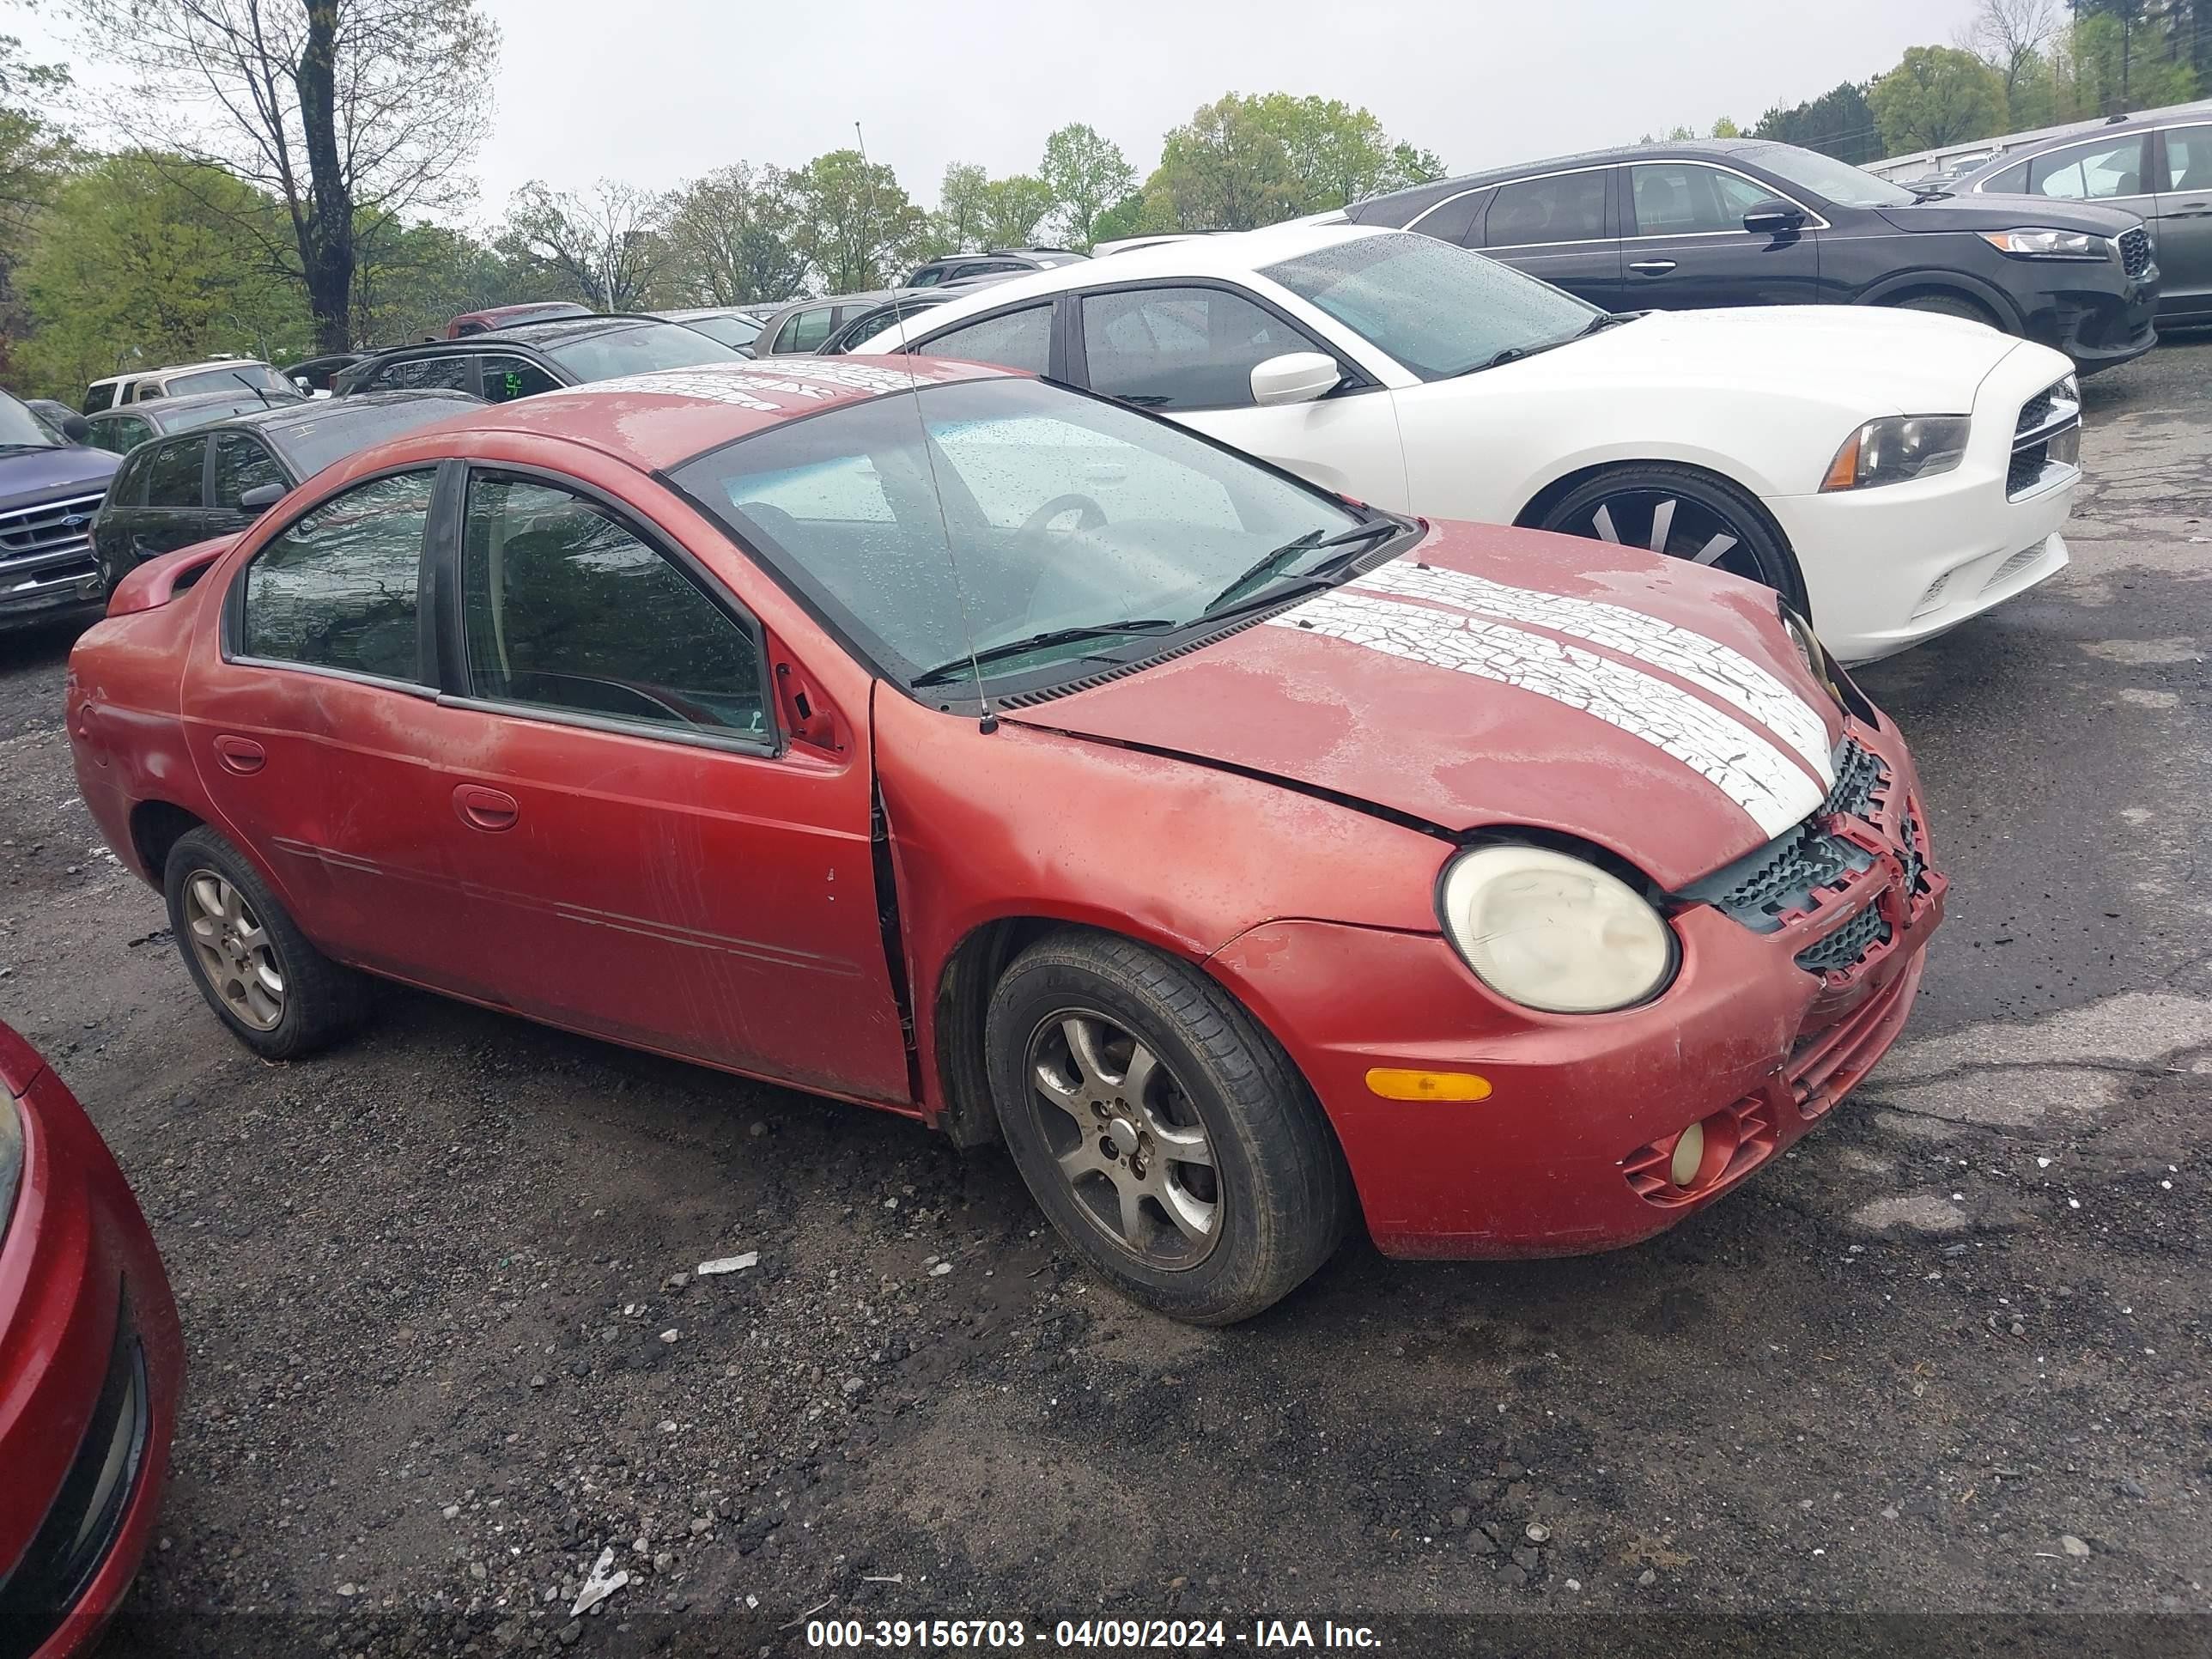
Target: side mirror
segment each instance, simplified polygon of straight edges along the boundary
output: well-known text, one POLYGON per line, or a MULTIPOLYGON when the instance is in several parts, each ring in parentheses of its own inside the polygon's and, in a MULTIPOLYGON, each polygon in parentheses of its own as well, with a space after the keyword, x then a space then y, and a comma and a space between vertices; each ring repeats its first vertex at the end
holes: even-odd
POLYGON ((73 413, 64 416, 60 424, 61 433, 69 442, 75 445, 83 445, 88 443, 92 436, 92 428, 88 419, 81 414, 73 413))
POLYGON ((1257 363, 1250 372, 1250 385, 1255 402, 1261 406, 1276 406, 1314 401, 1340 385, 1343 376, 1335 358, 1319 352, 1295 352, 1279 356, 1257 363))
POLYGON ((272 506, 289 493, 285 487, 278 484, 264 484, 244 491, 238 500, 240 510, 258 514, 272 506))
POLYGON ((1742 223, 1745 229, 1753 234, 1778 234, 1797 230, 1806 223, 1808 216, 1804 210, 1789 203, 1778 199, 1770 199, 1755 204, 1743 216, 1742 223))
POLYGON ((293 376, 292 383, 302 395, 312 396, 316 388, 307 376, 293 376))

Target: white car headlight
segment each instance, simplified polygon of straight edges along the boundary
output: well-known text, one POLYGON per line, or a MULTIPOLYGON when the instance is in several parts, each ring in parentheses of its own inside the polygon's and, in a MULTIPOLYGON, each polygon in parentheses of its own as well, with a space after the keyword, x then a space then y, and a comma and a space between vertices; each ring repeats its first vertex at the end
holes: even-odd
POLYGON ((1965 416, 1901 416, 1869 421, 1848 437, 1836 455, 1820 485, 1822 493, 1890 484, 1936 475, 1957 468, 1962 459, 1968 436, 1971 418, 1965 416))
POLYGON ((2083 260, 2103 260, 2111 256, 2112 246, 2106 238, 2094 234, 2051 228, 2032 228, 1978 233, 1984 240, 2004 253, 2016 258, 2083 260))
POLYGON ((1664 919, 1632 888, 1594 864, 1559 852, 1522 844, 1492 844, 1463 854, 1447 868, 1439 887, 1439 910, 1446 933, 1474 972, 1500 995, 1528 1007, 1554 1012, 1584 1013, 1619 1009, 1644 1000, 1666 984, 1675 963, 1674 939, 1664 919))

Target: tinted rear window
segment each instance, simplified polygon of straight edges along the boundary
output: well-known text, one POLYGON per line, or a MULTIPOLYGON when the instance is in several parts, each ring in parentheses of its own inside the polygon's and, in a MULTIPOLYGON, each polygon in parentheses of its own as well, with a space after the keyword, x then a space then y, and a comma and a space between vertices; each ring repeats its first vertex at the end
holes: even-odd
POLYGON ((641 373, 690 367, 713 362, 747 361, 738 350, 690 327, 663 321, 596 334, 567 343, 543 348, 544 356, 555 361, 581 381, 592 381, 641 373))

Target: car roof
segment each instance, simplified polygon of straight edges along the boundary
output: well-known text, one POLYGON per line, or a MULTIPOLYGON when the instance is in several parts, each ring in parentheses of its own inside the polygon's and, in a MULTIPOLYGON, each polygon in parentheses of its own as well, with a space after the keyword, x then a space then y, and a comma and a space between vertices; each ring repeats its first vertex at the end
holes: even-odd
MULTIPOLYGON (((220 404, 228 404, 256 399, 255 389, 240 386, 236 390, 202 392, 115 405, 86 417, 92 421, 131 417, 148 419, 158 427, 167 417, 220 404)), ((285 409, 303 399, 284 398, 279 400, 285 409)))
POLYGON ((225 356, 190 362, 155 366, 123 372, 93 381, 93 386, 218 369, 269 366, 264 360, 242 356, 225 356))
POLYGON ((681 323, 709 317, 733 316, 752 320, 766 315, 780 306, 759 306, 733 305, 705 307, 660 311, 651 313, 655 319, 681 323))
POLYGON ((222 428, 251 428, 281 435, 288 428, 337 418, 350 419, 358 417, 351 411, 386 405, 427 401, 451 402, 456 412, 481 405, 483 400, 465 392, 438 388, 402 388, 356 393, 341 399, 298 399, 258 410, 246 411, 217 424, 222 428))
POLYGON ((1996 151, 1969 164, 1956 166, 1950 173, 1951 182, 1972 184, 2014 162, 2081 143, 2093 143, 2109 134, 2124 135, 2174 125, 2201 124, 2212 112, 2212 100, 2203 101, 2118 117, 1996 151))
POLYGON ((1426 198, 1440 201, 1464 191, 1539 173, 1569 171, 1635 161, 1711 160, 1751 156, 1764 150, 1794 148, 1778 140, 1741 137, 1729 139, 1704 139, 1611 147, 1494 167, 1419 185, 1364 198, 1346 210, 1354 214, 1372 204, 1426 198))
POLYGON ((469 354, 501 344, 543 349, 642 325, 665 323, 667 319, 649 314, 596 313, 527 321, 463 337, 414 342, 383 348, 363 357, 362 362, 403 356, 431 356, 469 354))
POLYGON ((587 446, 647 472, 674 466, 708 451, 787 422, 928 385, 1032 377, 991 366, 915 356, 884 363, 841 357, 824 359, 802 356, 717 363, 617 377, 500 404, 483 404, 437 429, 532 435, 587 446))

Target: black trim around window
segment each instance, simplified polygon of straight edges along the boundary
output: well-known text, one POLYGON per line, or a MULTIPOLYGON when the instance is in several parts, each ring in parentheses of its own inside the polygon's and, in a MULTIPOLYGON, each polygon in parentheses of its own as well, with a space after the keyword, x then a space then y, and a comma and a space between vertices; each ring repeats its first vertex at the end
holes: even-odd
MULTIPOLYGON (((765 627, 691 551, 673 537, 641 517, 629 503, 573 475, 527 464, 456 459, 445 463, 453 473, 451 486, 442 469, 430 519, 424 582, 438 612, 424 630, 435 643, 440 704, 623 735, 669 740, 753 756, 781 757, 790 744, 782 728, 768 662, 765 627), (478 696, 470 672, 461 599, 469 489, 478 479, 516 479, 568 493, 607 514, 622 529, 663 558, 752 642, 752 658, 767 732, 765 740, 701 726, 681 726, 478 696)), ((696 510, 698 505, 658 473, 654 480, 696 510)))

